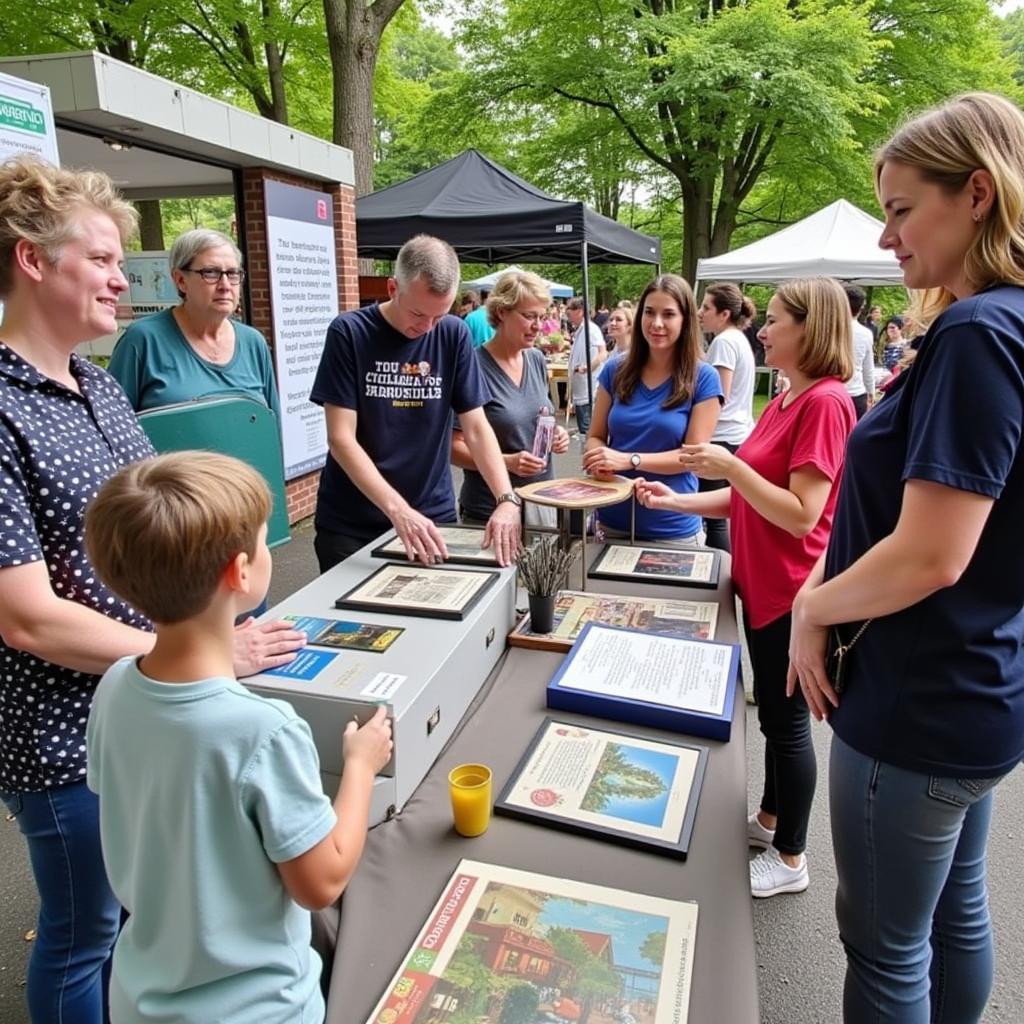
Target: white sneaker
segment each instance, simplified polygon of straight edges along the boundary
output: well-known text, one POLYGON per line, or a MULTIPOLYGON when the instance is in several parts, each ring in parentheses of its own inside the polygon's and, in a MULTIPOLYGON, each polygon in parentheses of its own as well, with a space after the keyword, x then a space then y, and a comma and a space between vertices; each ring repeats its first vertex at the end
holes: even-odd
POLYGON ((749 866, 751 890, 753 896, 757 898, 771 897, 778 894, 802 892, 808 888, 809 878, 806 856, 802 855, 800 866, 793 869, 782 860, 778 850, 770 847, 751 861, 749 866))
POLYGON ((758 817, 758 813, 755 812, 747 818, 748 830, 748 846, 761 849, 767 849, 771 846, 775 831, 768 829, 761 824, 758 817))

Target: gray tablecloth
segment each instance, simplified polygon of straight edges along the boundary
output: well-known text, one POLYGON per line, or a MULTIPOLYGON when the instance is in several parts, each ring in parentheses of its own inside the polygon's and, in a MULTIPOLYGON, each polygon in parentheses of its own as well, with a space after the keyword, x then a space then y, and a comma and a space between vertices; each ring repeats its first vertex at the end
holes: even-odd
MULTIPOLYGON (((451 767, 464 762, 484 762, 493 769, 495 796, 502 788, 547 712, 544 692, 563 655, 512 648, 504 656, 443 754, 397 818, 372 829, 359 867, 343 897, 340 918, 322 915, 317 925, 328 944, 337 937, 326 1018, 329 1024, 365 1024, 460 859, 469 858, 667 898, 697 900, 699 913, 689 1021, 740 1024, 759 1020, 746 832, 745 712, 742 690, 738 689, 730 743, 697 739, 711 750, 688 858, 685 862, 500 816, 494 817, 486 834, 474 839, 461 838, 452 828, 446 777, 451 767)), ((736 643, 737 629, 726 555, 718 592, 608 581, 587 581, 591 589, 608 592, 721 602, 716 639, 736 643)), ((642 735, 671 735, 628 725, 642 735)), ((557 713, 568 720, 591 721, 580 716, 557 713)))

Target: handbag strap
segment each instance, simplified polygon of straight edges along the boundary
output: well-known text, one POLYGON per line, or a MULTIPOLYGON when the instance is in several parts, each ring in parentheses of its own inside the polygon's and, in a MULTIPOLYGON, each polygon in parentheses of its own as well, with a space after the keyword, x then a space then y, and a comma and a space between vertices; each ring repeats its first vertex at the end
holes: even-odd
POLYGON ((867 619, 861 626, 857 632, 848 644, 844 645, 846 651, 849 652, 862 636, 873 620, 874 619, 867 619))

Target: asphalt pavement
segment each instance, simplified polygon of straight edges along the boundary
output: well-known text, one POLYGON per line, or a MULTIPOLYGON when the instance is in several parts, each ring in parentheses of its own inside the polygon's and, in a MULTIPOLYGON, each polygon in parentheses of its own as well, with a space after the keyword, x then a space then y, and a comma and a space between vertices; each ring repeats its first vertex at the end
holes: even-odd
MULTIPOLYGON (((762 1022, 766 1024, 826 1024, 840 1020, 844 960, 834 921, 835 872, 828 826, 827 771, 830 731, 827 726, 815 725, 814 737, 819 769, 818 793, 811 818, 807 856, 812 884, 805 893, 754 901, 754 920, 762 1022)), ((989 880, 996 945, 996 979, 983 1024, 1020 1024, 1024 1019, 1024 910, 1017 887, 1020 874, 1017 858, 1024 841, 1024 774, 1018 769, 998 787, 989 848, 989 880)), ((25 971, 31 944, 25 937, 34 928, 37 904, 25 848, 15 823, 0 823, 0 1024, 29 1024, 24 1004, 25 971)), ((270 604, 275 603, 317 575, 310 524, 294 529, 292 542, 275 549, 270 604)), ((760 792, 764 746, 757 728, 756 709, 747 706, 748 786, 752 808, 760 792)), ((571 475, 579 467, 575 449, 555 462, 557 475, 571 475)), ((718 1021, 693 1024, 734 1024, 718 1021)))

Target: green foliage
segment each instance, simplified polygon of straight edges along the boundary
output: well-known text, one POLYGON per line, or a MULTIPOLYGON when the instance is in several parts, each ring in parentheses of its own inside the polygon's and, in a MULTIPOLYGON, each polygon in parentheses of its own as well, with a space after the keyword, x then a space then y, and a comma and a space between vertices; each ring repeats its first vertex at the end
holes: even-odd
POLYGON ((581 804, 582 809, 595 812, 603 811, 611 800, 624 798, 652 799, 663 793, 667 787, 663 779, 655 772, 638 766, 631 762, 620 744, 609 743, 603 752, 596 771, 581 804))
POLYGON ((656 967, 660 967, 664 960, 666 945, 666 933, 662 931, 649 933, 645 938, 640 950, 641 955, 656 967))
POLYGON ((499 1024, 529 1024, 533 1021, 540 1002, 538 992, 532 984, 522 983, 514 986, 509 989, 503 1002, 499 1018, 499 1024))

